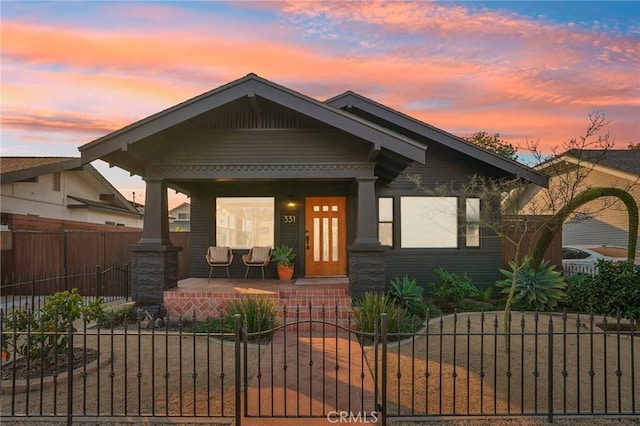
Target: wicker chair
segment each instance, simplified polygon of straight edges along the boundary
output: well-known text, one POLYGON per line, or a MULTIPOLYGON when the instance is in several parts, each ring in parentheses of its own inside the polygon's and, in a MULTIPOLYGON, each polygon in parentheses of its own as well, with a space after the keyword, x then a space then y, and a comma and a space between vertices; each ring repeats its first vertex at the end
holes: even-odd
POLYGON ((230 280, 230 276, 228 267, 232 264, 233 259, 233 255, 231 247, 222 247, 210 246, 207 251, 205 256, 206 260, 210 267, 209 279, 208 282, 210 282, 214 267, 225 267, 228 280, 230 280))
POLYGON ((262 279, 265 280, 265 268, 269 263, 271 259, 271 247, 252 247, 247 254, 242 256, 243 262, 247 267, 245 274, 245 279, 247 278, 249 271, 250 267, 260 267, 262 274, 262 279))

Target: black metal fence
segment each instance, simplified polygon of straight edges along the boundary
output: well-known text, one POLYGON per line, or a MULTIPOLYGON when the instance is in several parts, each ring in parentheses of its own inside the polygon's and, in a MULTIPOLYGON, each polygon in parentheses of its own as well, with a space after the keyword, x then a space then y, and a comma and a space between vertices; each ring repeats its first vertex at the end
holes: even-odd
POLYGON ((101 296, 106 303, 123 299, 128 300, 130 296, 130 273, 128 264, 113 264, 104 266, 97 265, 91 268, 83 268, 61 272, 42 273, 32 276, 5 276, 3 281, 0 285, 0 308, 6 313, 16 309, 40 309, 48 296, 52 296, 57 292, 74 289, 82 296, 88 299, 95 299, 101 296))
POLYGON ((516 313, 504 323, 502 313, 455 314, 427 321, 420 332, 411 334, 389 333, 385 314, 374 334, 355 330, 351 320, 329 320, 339 307, 326 311, 309 305, 292 313, 283 310, 279 327, 251 334, 241 330, 240 317, 235 317, 233 333, 202 332, 168 325, 156 329, 143 322, 122 327, 91 327, 86 321, 78 332, 70 328, 64 333, 53 333, 56 343, 63 334, 69 345, 56 346, 49 356, 41 354, 23 360, 23 370, 12 363, 19 359, 15 344, 31 342, 32 348, 48 333, 14 330, 3 317, 1 335, 10 360, 3 361, 1 408, 4 418, 66 418, 68 422, 105 417, 172 418, 182 417, 233 418, 238 426, 247 417, 325 417, 330 421, 357 420, 383 424, 393 417, 502 416, 541 416, 551 421, 558 416, 602 415, 640 417, 640 381, 638 377, 640 334, 633 321, 585 315, 516 313), (22 371, 33 371, 27 380, 22 371))

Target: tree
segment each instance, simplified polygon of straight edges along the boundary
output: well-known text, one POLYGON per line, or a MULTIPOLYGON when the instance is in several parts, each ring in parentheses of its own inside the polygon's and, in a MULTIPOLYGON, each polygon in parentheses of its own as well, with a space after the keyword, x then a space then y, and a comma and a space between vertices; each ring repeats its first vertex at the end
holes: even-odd
POLYGON ((470 136, 464 137, 464 139, 474 144, 512 160, 517 160, 517 149, 508 142, 503 140, 498 133, 491 135, 484 131, 480 131, 470 136))
MULTIPOLYGON (((532 215, 554 215, 573 200, 577 195, 588 189, 586 178, 603 160, 609 150, 613 148, 614 142, 607 130, 610 121, 602 112, 596 111, 589 114, 589 122, 583 135, 569 140, 551 149, 551 155, 545 154, 541 150, 539 141, 525 143, 524 149, 532 155, 537 169, 551 178, 549 188, 534 191, 530 185, 528 191, 520 194, 522 206, 526 201, 526 206, 521 213, 532 215)), ((619 199, 611 197, 602 197, 596 202, 585 204, 574 210, 567 216, 566 220, 578 221, 596 215, 600 212, 612 208, 623 208, 619 199)), ((620 188, 626 190, 630 188, 620 188)))
POLYGON ((629 143, 628 149, 629 148, 631 150, 640 150, 640 142, 639 142, 634 145, 633 143, 629 143))
MULTIPOLYGON (((525 244, 527 235, 539 235, 550 228, 549 219, 562 210, 565 219, 579 207, 587 204, 571 202, 585 191, 585 178, 614 144, 605 128, 610 124, 603 113, 597 112, 589 114, 589 123, 584 134, 568 141, 552 150, 553 157, 548 157, 542 154, 539 148, 539 142, 527 143, 527 150, 544 165, 545 174, 556 177, 556 183, 548 189, 532 195, 531 184, 517 178, 496 180, 481 176, 472 176, 468 182, 460 185, 446 184, 428 188, 423 185, 420 176, 410 176, 409 179, 422 191, 438 196, 456 194, 460 197, 469 198, 480 198, 482 206, 477 223, 482 228, 490 230, 513 248, 514 257, 511 263, 511 286, 506 290, 507 296, 504 314, 504 323, 507 327, 520 273, 523 269, 528 267, 534 244, 525 244), (569 152, 574 156, 571 165, 561 159, 561 154, 569 152), (598 149, 598 156, 587 156, 588 150, 598 149), (522 208, 523 201, 531 201, 535 202, 526 209, 522 208), (546 219, 540 219, 542 214, 546 215, 546 219)), ((605 205, 599 208, 609 208, 619 199, 615 197, 615 201, 607 200, 605 205)), ((462 212, 459 223, 465 223, 466 215, 462 212)), ((476 133, 480 139, 485 136, 485 132, 476 133)), ((500 140, 497 133, 493 140, 500 140)))

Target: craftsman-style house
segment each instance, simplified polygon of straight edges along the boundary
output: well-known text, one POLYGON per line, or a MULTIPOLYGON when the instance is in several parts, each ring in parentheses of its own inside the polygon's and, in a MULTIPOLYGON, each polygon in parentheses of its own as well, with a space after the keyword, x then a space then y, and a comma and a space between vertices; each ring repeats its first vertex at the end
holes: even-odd
POLYGON ((420 174, 425 184, 466 181, 473 173, 493 177, 518 177, 539 185, 546 185, 546 178, 531 169, 473 145, 457 137, 351 92, 321 102, 252 74, 174 106, 80 147, 83 164, 99 159, 141 176, 146 182, 146 205, 142 239, 133 248, 132 283, 139 304, 162 303, 162 290, 176 286, 177 249, 170 243, 167 198, 168 187, 190 196, 190 269, 192 277, 207 277, 209 268, 203 257, 210 245, 229 246, 236 252, 230 273, 242 277, 244 269, 240 255, 255 246, 273 246, 285 243, 295 248, 297 276, 348 276, 352 297, 369 290, 380 290, 395 276, 410 275, 427 285, 435 268, 468 273, 478 283, 495 281, 501 261, 501 242, 473 224, 480 200, 426 196, 407 179, 407 174, 420 174), (460 212, 466 211, 470 232, 461 233, 460 212))

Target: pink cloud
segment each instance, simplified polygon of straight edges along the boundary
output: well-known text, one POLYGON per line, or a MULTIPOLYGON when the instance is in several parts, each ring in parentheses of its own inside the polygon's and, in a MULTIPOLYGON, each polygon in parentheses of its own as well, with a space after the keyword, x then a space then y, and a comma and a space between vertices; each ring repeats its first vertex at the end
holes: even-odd
MULTIPOLYGON (((544 141, 558 141, 580 134, 590 110, 606 108, 610 118, 623 120, 614 129, 625 139, 640 140, 637 122, 630 112, 639 112, 637 71, 639 47, 631 40, 563 26, 555 26, 491 12, 471 15, 465 7, 419 2, 408 3, 390 2, 291 3, 287 4, 256 2, 237 6, 276 9, 284 18, 281 26, 270 34, 267 27, 233 24, 205 26, 201 23, 187 30, 166 29, 150 32, 140 28, 113 32, 10 22, 2 22, 3 52, 3 76, 12 76, 2 82, 4 105, 11 113, 3 125, 28 127, 33 119, 33 128, 74 130, 67 118, 78 119, 77 132, 128 124, 251 72, 322 100, 345 90, 353 90, 454 133, 494 129, 505 135, 539 137, 544 141), (328 36, 340 38, 339 26, 346 23, 356 35, 364 34, 360 50, 351 47, 337 54, 332 44, 324 44, 295 32, 306 27, 311 35, 317 28, 306 25, 305 20, 326 20, 328 36), (414 42, 408 45, 383 38, 387 36, 409 35, 414 42), (79 117, 67 112, 80 107, 87 115, 79 117), (439 106, 414 109, 418 105, 428 105, 434 99, 439 106), (369 31, 360 33, 360 27, 369 26, 369 31)), ((145 18, 168 23, 175 8, 144 6, 145 18)), ((189 14, 183 11, 178 15, 187 20, 189 14)))
POLYGON ((108 121, 84 114, 74 113, 63 113, 52 111, 10 111, 4 111, 0 120, 3 127, 14 129, 20 129, 30 131, 53 131, 83 133, 98 136, 112 131, 124 126, 125 123, 108 121))

